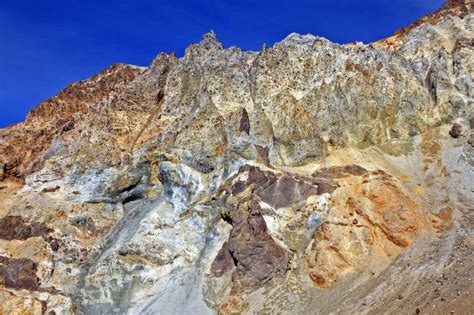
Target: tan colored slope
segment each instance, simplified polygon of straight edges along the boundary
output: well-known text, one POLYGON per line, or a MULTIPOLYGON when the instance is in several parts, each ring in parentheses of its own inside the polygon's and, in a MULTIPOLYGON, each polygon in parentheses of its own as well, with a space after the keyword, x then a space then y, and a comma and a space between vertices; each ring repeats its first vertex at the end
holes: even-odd
POLYGON ((429 24, 434 25, 449 16, 458 17, 462 19, 472 13, 473 5, 472 0, 447 0, 439 10, 423 17, 408 26, 396 31, 392 36, 373 43, 377 46, 383 46, 395 50, 399 49, 403 44, 412 30, 425 24, 429 24))

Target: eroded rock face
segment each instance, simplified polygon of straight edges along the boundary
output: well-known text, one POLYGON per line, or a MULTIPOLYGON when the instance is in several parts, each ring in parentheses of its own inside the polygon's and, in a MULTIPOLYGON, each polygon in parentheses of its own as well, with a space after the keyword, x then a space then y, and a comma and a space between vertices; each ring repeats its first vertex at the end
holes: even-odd
POLYGON ((340 169, 358 169, 349 177, 345 177, 338 181, 340 188, 333 195, 331 207, 331 213, 316 232, 314 236, 315 241, 312 246, 307 262, 311 278, 317 286, 330 287, 336 282, 340 275, 348 270, 361 269, 375 261, 381 261, 397 255, 412 243, 420 231, 425 229, 421 211, 416 204, 404 191, 396 179, 382 171, 378 170, 370 173, 360 167, 356 168, 353 165, 332 169, 337 177, 340 169))
POLYGON ((21 216, 7 216, 0 219, 0 239, 11 240, 25 240, 31 237, 41 236, 46 237, 52 230, 45 225, 40 223, 29 224, 25 222, 21 216))
POLYGON ((34 109, 23 123, 0 130, 0 313, 90 314, 157 313, 169 314, 260 313, 413 313, 417 308, 424 311, 433 300, 425 295, 437 280, 443 283, 434 312, 469 312, 472 282, 467 280, 472 267, 473 187, 473 24, 470 1, 448 1, 439 11, 377 43, 338 45, 312 35, 291 34, 281 42, 259 52, 245 52, 235 47, 223 48, 213 33, 206 34, 200 43, 189 46, 182 58, 160 53, 148 68, 117 64, 86 80, 75 83, 34 109), (465 275, 462 281, 447 274, 465 275))
POLYGON ((233 209, 228 212, 229 218, 233 227, 230 233, 229 238, 228 249, 236 265, 236 269, 232 275, 233 286, 232 291, 237 292, 252 290, 258 287, 275 276, 284 274, 287 269, 289 258, 289 254, 279 247, 268 233, 266 224, 261 212, 260 207, 255 200, 250 200, 239 205, 239 209, 233 209))

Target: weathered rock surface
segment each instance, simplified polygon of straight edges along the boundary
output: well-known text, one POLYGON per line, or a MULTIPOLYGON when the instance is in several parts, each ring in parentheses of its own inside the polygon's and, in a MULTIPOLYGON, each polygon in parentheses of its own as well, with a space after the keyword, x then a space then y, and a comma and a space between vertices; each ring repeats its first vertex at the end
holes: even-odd
POLYGON ((292 34, 279 43, 258 52, 245 52, 235 47, 223 48, 213 33, 206 34, 201 42, 190 46, 182 58, 160 53, 148 68, 117 64, 89 79, 75 83, 34 109, 23 123, 0 130, 0 314, 207 314, 254 313, 301 314, 416 313, 472 313, 473 289, 474 120, 473 116, 474 40, 472 6, 469 0, 450 0, 439 10, 379 43, 338 45, 316 36, 292 34))

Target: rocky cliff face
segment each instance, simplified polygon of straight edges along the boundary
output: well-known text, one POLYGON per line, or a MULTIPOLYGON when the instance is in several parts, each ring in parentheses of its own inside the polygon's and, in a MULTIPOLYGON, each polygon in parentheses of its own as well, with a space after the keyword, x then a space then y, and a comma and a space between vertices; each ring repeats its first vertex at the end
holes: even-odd
POLYGON ((338 45, 312 35, 291 34, 281 42, 257 52, 245 52, 235 47, 223 48, 213 33, 206 34, 201 42, 189 47, 182 58, 160 53, 148 68, 117 64, 87 80, 75 83, 34 109, 23 123, 0 130, 0 306, 4 314, 163 314, 264 313, 291 314, 444 312, 468 313, 472 312, 474 204, 473 148, 474 44, 472 2, 450 0, 437 12, 378 43, 338 45))

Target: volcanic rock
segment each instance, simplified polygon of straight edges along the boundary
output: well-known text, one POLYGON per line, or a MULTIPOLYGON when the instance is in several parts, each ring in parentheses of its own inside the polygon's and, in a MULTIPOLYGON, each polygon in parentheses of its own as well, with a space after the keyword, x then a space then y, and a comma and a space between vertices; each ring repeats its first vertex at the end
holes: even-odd
POLYGON ((256 52, 223 46, 212 31, 200 42, 189 46, 182 58, 160 52, 147 68, 117 63, 87 80, 74 83, 32 110, 24 122, 0 130, 0 314, 256 314, 356 314, 377 313, 400 314, 433 309, 433 313, 471 313, 474 294, 456 294, 472 291, 473 248, 468 238, 474 231, 474 195, 473 26, 472 3, 468 0, 449 0, 437 11, 377 43, 338 45, 320 37, 293 33, 275 45, 256 52))

